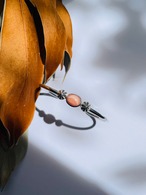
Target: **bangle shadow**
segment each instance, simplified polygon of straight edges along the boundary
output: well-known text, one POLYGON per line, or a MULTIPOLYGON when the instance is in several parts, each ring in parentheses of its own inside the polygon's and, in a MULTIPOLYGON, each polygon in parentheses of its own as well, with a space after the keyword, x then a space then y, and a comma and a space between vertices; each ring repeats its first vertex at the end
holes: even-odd
POLYGON ((41 118, 42 116, 44 121, 44 122, 48 124, 53 124, 54 122, 56 126, 61 127, 59 126, 63 126, 76 130, 87 130, 91 129, 96 125, 96 121, 95 118, 91 117, 90 117, 92 120, 92 124, 89 126, 85 127, 81 127, 70 125, 66 123, 65 123, 61 120, 59 118, 59 120, 54 117, 54 116, 50 114, 46 114, 43 110, 39 110, 36 106, 36 110, 41 118))
MULTIPOLYGON (((95 128, 96 122, 96 121, 94 117, 88 116, 91 118, 92 122, 93 123, 89 126, 85 127, 81 127, 75 126, 65 123, 61 120, 60 119, 56 119, 55 116, 51 115, 52 114, 47 114, 42 110, 40 110, 40 109, 36 107, 36 111, 37 111, 40 117, 43 117, 44 122, 48 124, 56 123, 54 124, 59 127, 62 126, 63 126, 76 130, 89 130, 93 128, 94 126, 95 128)), ((43 95, 53 97, 49 94, 47 93, 40 93, 40 95, 43 95)))
MULTIPOLYGON (((54 118, 56 117, 51 114, 47 114, 42 110, 40 110, 40 109, 36 107, 36 111, 37 111, 40 117, 43 117, 44 122, 48 124, 56 123, 54 124, 58 127, 63 126, 73 129, 78 130, 88 130, 93 128, 94 126, 95 128, 96 122, 96 121, 94 117, 88 116, 91 118, 92 122, 93 123, 89 126, 85 127, 79 127, 71 125, 68 124, 63 122, 62 120, 54 118)), ((40 95, 44 95, 46 96, 53 97, 53 96, 47 93, 40 93, 40 95)))

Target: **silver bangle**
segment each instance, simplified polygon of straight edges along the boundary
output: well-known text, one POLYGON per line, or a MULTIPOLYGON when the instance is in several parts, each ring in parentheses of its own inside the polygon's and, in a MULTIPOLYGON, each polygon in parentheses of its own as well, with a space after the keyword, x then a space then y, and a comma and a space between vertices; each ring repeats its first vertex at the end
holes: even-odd
POLYGON ((92 108, 89 102, 82 102, 82 100, 78 95, 74 94, 69 94, 64 90, 57 90, 43 84, 42 84, 39 86, 49 91, 49 95, 53 97, 58 99, 63 100, 65 99, 68 105, 70 105, 72 107, 80 107, 82 111, 86 113, 88 116, 98 118, 105 120, 106 118, 98 112, 92 108))

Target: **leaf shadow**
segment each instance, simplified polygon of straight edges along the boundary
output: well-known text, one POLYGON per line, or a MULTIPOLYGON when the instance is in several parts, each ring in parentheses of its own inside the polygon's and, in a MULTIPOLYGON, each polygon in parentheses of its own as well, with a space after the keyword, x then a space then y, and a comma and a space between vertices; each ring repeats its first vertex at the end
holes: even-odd
POLYGON ((119 170, 117 170, 115 174, 114 175, 114 176, 116 179, 117 180, 124 184, 129 186, 136 187, 144 185, 145 187, 146 183, 146 165, 143 161, 142 163, 131 164, 126 166, 119 170))
POLYGON ((99 187, 94 184, 89 182, 64 166, 53 158, 48 154, 44 153, 35 146, 30 143, 29 142, 28 150, 25 158, 21 164, 15 171, 9 181, 6 187, 3 192, 0 192, 0 194, 5 195, 21 195, 30 195, 34 194, 41 195, 75 195, 73 194, 80 195, 107 195, 107 193, 99 187))
MULTIPOLYGON (((123 81, 127 82, 132 81, 141 78, 141 76, 145 75, 146 69, 145 63, 146 57, 145 53, 146 47, 146 43, 145 39, 146 31, 142 24, 141 20, 142 16, 142 9, 141 11, 137 11, 131 8, 128 1, 116 1, 112 0, 108 7, 108 4, 106 8, 110 8, 110 6, 117 8, 122 11, 122 12, 126 18, 127 24, 121 31, 112 37, 110 37, 107 41, 103 41, 100 46, 101 52, 100 56, 96 57, 95 62, 103 67, 107 69, 114 70, 118 70, 119 72, 123 72, 123 81)), ((124 83, 124 87, 125 87, 125 83, 123 82, 124 83)))

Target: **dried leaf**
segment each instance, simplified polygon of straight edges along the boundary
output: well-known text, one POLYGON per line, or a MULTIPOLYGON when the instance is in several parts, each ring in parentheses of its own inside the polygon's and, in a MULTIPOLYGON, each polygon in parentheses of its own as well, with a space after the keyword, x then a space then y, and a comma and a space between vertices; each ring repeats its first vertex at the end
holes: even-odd
POLYGON ((64 24, 66 32, 66 43, 64 56, 61 66, 62 69, 64 64, 65 70, 65 74, 66 72, 65 77, 69 69, 71 64, 72 50, 73 35, 72 34, 72 24, 70 16, 67 10, 62 3, 62 0, 57 0, 56 9, 57 7, 57 12, 59 15, 64 24))
POLYGON ((61 64, 64 54, 66 41, 66 34, 64 25, 56 10, 56 0, 31 0, 31 1, 38 11, 39 12, 43 27, 44 31, 45 42, 46 54, 45 68, 46 70, 46 80, 48 80, 56 70, 59 65, 60 64, 61 64))
POLYGON ((4 0, 0 0, 0 12, 1 14, 3 10, 4 0))
POLYGON ((72 24, 70 16, 67 10, 64 5, 63 5, 61 0, 57 0, 57 2, 56 6, 57 12, 59 15, 61 19, 62 20, 65 27, 66 33, 66 44, 65 49, 68 54, 69 54, 70 58, 72 57, 72 45, 73 41, 72 28, 72 24))
POLYGON ((42 81, 43 73, 43 66, 40 57, 38 40, 33 18, 24 0, 6 0, 5 5, 1 35, 0 40, 1 41, 0 48, 0 76, 1 80, 0 85, 0 118, 3 124, 9 133, 10 145, 12 145, 16 143, 18 139, 28 127, 33 118, 35 107, 35 102, 38 90, 39 90, 39 85, 42 81))
MULTIPOLYGON (((63 5, 61 0, 13 0, 5 0, 2 27, 0 37, 0 76, 1 80, 0 85, 0 119, 7 131, 5 134, 0 134, 0 140, 4 139, 5 135, 7 134, 9 138, 9 144, 13 146, 28 127, 32 120, 35 108, 35 102, 40 88, 39 87, 43 80, 44 68, 45 66, 45 82, 51 77, 59 65, 63 60, 67 72, 70 65, 70 59, 72 56, 72 27, 69 14, 63 5)), ((3 5, 2 4, 3 0, 0 2, 0 8, 2 11, 3 5)))
MULTIPOLYGON (((27 136, 27 132, 25 132, 20 138, 18 144, 14 147, 9 150, 4 150, 4 149, 0 143, 0 190, 3 190, 12 172, 15 168, 21 162, 25 155, 27 150, 28 142, 27 136)), ((1 128, 1 123, 0 126, 1 128)))
POLYGON ((1 78, 0 87, 0 163, 0 187, 4 187, 11 173, 16 166, 24 158, 27 148, 27 141, 24 137, 24 133, 32 121, 35 109, 35 102, 39 94, 40 89, 40 85, 43 81, 44 73, 44 66, 45 68, 46 81, 54 73, 58 66, 63 60, 67 72, 69 68, 70 59, 72 55, 72 29, 70 17, 67 11, 60 0, 55 0, 0 0, 0 11, 2 23, 2 28, 0 20, 0 80, 1 78))

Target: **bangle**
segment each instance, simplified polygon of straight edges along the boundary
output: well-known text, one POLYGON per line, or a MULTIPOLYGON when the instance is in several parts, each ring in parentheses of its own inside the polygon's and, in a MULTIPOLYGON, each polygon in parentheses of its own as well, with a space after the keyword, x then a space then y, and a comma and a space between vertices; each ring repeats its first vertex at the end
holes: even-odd
POLYGON ((81 98, 78 95, 74 94, 69 94, 64 90, 57 90, 50 87, 44 84, 40 84, 40 87, 45 89, 49 91, 50 96, 51 96, 58 99, 63 100, 65 99, 68 105, 72 107, 80 107, 82 111, 86 113, 88 116, 98 118, 105 120, 106 118, 98 112, 92 108, 91 107, 90 103, 88 102, 83 102, 81 98))

